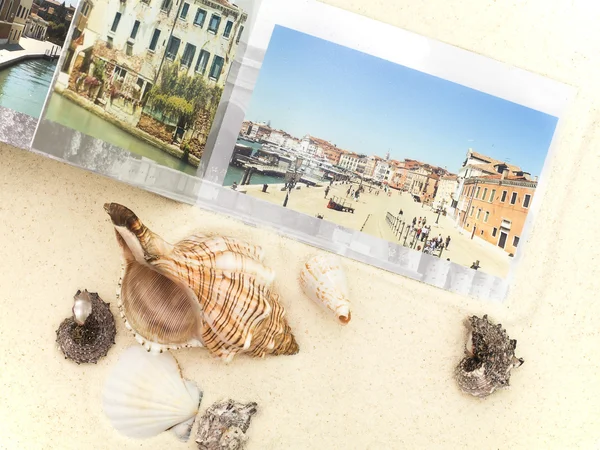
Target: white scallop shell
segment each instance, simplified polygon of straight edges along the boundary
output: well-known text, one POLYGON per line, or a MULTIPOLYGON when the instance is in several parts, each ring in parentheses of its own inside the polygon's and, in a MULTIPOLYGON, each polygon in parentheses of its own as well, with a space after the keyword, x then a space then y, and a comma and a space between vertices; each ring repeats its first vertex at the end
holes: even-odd
POLYGON ((181 441, 187 441, 197 414, 203 394, 194 382, 183 379, 177 361, 170 353, 151 354, 138 345, 125 350, 105 383, 103 394, 103 410, 115 429, 127 436, 133 438, 147 438, 155 436, 166 430, 171 429, 181 441))
POLYGON ((342 266, 341 258, 333 254, 320 254, 313 257, 306 262, 300 274, 300 283, 304 293, 311 299, 318 304, 323 306, 336 315, 336 316, 342 324, 347 324, 351 318, 349 295, 346 276, 342 266))

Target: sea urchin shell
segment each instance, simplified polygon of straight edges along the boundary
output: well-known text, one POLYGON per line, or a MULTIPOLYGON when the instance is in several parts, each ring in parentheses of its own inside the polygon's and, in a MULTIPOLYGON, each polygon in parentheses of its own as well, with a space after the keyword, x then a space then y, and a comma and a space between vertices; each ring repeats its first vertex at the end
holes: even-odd
POLYGON ((509 386, 510 373, 512 369, 524 363, 523 359, 514 357, 517 341, 509 339, 507 334, 500 324, 494 326, 488 319, 486 314, 482 319, 475 316, 470 317, 466 323, 469 333, 465 352, 466 356, 456 368, 455 375, 460 388, 464 392, 480 398, 486 397, 491 394, 497 389, 509 386))
POLYGON ((76 306, 80 302, 91 304, 91 314, 87 315, 81 325, 78 324, 78 308, 74 308, 74 316, 64 320, 57 330, 57 341, 66 358, 74 361, 78 364, 83 363, 95 363, 107 354, 109 349, 114 343, 116 332, 115 322, 108 303, 104 302, 96 293, 90 293, 86 290, 76 292, 75 299, 76 306))

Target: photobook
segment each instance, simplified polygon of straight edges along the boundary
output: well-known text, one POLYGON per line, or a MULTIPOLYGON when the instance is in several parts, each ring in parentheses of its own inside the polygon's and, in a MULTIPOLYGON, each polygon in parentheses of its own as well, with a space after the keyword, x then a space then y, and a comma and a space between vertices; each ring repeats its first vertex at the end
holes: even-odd
POLYGON ((573 92, 569 86, 458 48, 312 0, 182 0, 86 0, 56 8, 51 0, 41 0, 14 12, 0 9, 0 21, 9 16, 9 27, 0 28, 0 140, 171 198, 241 219, 249 225, 265 227, 311 245, 460 294, 502 301, 527 246, 527 237, 544 196, 546 175, 553 165, 552 148, 573 92))

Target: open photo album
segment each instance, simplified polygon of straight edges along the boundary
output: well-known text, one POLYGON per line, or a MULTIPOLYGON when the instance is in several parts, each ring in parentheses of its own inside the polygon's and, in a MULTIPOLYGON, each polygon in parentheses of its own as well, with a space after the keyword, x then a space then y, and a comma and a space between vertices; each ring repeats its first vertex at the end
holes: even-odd
POLYGON ((79 0, 0 0, 0 140, 183 202, 236 217, 250 225, 266 227, 306 243, 442 288, 488 300, 505 299, 544 195, 546 177, 552 166, 552 146, 574 92, 568 85, 312 0, 79 0))

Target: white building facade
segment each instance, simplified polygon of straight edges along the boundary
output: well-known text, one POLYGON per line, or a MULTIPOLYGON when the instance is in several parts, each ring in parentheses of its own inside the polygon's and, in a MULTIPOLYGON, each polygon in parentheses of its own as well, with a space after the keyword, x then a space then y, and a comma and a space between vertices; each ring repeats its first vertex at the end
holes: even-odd
POLYGON ((28 37, 38 40, 45 41, 48 27, 48 22, 36 15, 31 15, 27 18, 25 28, 23 34, 28 37))
POLYGON ((434 206, 448 209, 452 205, 452 201, 457 198, 455 197, 459 182, 457 176, 453 175, 444 176, 439 180, 437 189, 436 194, 434 200, 434 206))
POLYGON ((357 154, 351 153, 346 153, 341 155, 340 159, 339 166, 349 171, 354 172, 357 170, 358 163, 360 158, 357 154))
POLYGON ((376 165, 373 173, 373 177, 376 181, 380 182, 389 181, 388 177, 390 170, 390 166, 388 162, 384 160, 379 160, 376 165))
POLYGON ((318 153, 318 146, 316 142, 312 140, 310 136, 306 135, 307 136, 304 136, 300 143, 300 148, 302 153, 307 154, 305 155, 316 156, 318 153))

